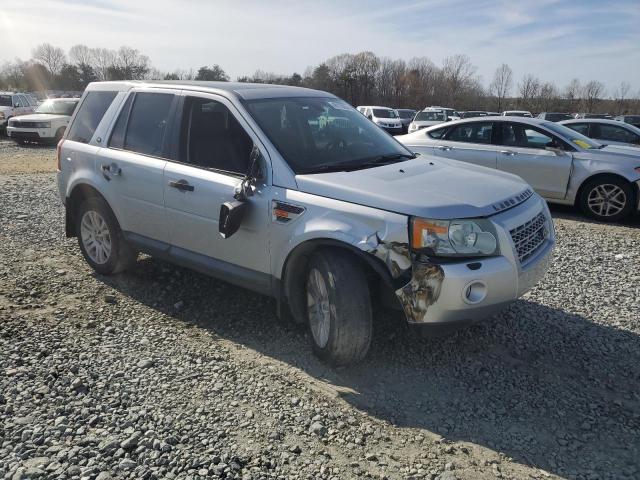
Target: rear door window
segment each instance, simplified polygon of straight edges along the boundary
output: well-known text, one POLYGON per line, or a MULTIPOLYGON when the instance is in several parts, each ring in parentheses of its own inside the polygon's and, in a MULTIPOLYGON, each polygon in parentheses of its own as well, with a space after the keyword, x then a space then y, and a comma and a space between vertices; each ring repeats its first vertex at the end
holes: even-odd
POLYGON ((428 136, 435 139, 441 139, 446 132, 449 127, 447 125, 447 127, 435 129, 428 132, 427 133, 428 136))
MULTIPOLYGON (((128 118, 126 131, 121 149, 147 155, 159 157, 163 155, 165 134, 170 117, 171 109, 175 96, 167 93, 152 93, 143 92, 136 93, 128 118)), ((120 116, 126 113, 124 108, 120 116)), ((113 132, 117 132, 118 124, 113 132)))
POLYGON ((458 125, 452 128, 446 135, 446 140, 470 143, 477 143, 490 144, 491 142, 492 130, 493 122, 479 122, 475 123, 467 123, 458 125))
POLYGON ((83 143, 89 143, 105 113, 118 93, 114 91, 94 91, 88 93, 81 105, 73 123, 70 128, 67 139, 83 143))

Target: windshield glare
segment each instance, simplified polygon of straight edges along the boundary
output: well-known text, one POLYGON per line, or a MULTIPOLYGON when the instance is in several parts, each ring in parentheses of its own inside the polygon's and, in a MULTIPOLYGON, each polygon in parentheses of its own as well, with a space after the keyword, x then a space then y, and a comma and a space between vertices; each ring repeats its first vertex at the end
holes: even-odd
POLYGON ((440 111, 420 111, 416 116, 413 121, 445 121, 445 114, 440 111))
POLYGON ((0 95, 0 106, 7 106, 11 107, 12 105, 12 99, 10 95, 0 95))
POLYGON ((373 109, 373 116, 377 118, 398 118, 398 117, 397 113, 393 110, 381 109, 373 109))
POLYGON ((329 97, 306 97, 302 98, 281 98, 250 100, 245 101, 248 111, 296 174, 311 173, 344 165, 351 168, 361 162, 371 161, 382 156, 404 155, 412 156, 411 152, 348 104, 340 99, 329 97))
POLYGON ((58 101, 48 100, 41 104, 35 111, 35 113, 47 114, 66 115, 71 116, 78 102, 70 101, 58 101))
POLYGON ((561 125, 548 121, 546 121, 541 124, 549 130, 561 136, 570 143, 583 149, 599 149, 602 145, 583 135, 563 125, 561 125))

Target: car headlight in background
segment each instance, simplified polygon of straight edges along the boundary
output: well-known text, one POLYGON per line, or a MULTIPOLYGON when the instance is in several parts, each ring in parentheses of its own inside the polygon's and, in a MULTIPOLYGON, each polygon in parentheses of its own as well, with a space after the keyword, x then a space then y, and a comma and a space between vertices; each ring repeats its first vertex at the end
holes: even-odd
POLYGON ((499 250, 495 230, 491 222, 484 219, 433 220, 413 217, 411 221, 411 245, 414 250, 423 251, 428 254, 436 256, 489 256, 498 254, 499 250))
POLYGON ((0 119, 4 119, 5 118, 5 114, 2 112, 0 112, 0 119))
POLYGON ((34 122, 34 128, 50 128, 51 126, 51 122, 34 122))

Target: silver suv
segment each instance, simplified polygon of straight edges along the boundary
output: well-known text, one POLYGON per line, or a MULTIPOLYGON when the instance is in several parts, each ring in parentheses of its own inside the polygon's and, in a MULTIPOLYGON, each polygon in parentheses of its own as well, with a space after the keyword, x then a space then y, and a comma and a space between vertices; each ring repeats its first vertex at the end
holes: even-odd
POLYGON ((417 156, 342 100, 325 92, 293 87, 210 82, 149 83, 109 82, 89 85, 58 148, 58 185, 66 210, 66 233, 76 237, 88 264, 100 274, 114 274, 132 266, 141 251, 277 298, 278 314, 309 325, 312 347, 321 358, 335 364, 348 364, 364 358, 372 336, 372 301, 401 309, 410 324, 425 331, 462 326, 491 315, 530 289, 545 273, 555 242, 553 225, 545 202, 518 176, 431 156, 417 156))

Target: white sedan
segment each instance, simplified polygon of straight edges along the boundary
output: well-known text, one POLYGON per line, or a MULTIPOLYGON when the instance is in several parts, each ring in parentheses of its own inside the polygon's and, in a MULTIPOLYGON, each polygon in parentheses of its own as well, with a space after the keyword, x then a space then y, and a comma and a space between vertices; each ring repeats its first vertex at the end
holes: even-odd
POLYGON ((579 206, 589 215, 599 220, 617 221, 637 211, 640 187, 640 149, 603 145, 560 124, 538 119, 500 116, 466 119, 424 129, 395 138, 415 152, 438 156, 493 168, 512 173, 521 177, 549 202, 579 206))
POLYGON ((7 129, 7 135, 19 143, 24 143, 29 141, 36 142, 58 142, 62 137, 74 111, 80 100, 76 99, 62 98, 64 99, 51 99, 44 102, 34 111, 36 113, 10 118, 7 129))

